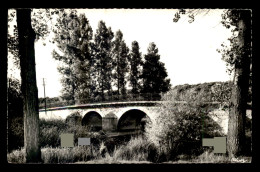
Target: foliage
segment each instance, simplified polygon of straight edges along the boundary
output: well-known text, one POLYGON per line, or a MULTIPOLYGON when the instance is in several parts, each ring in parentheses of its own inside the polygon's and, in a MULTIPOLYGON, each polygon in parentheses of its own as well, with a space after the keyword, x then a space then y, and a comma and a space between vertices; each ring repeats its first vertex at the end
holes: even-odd
MULTIPOLYGON (((57 21, 52 29, 55 35, 53 41, 57 46, 60 51, 54 50, 53 53, 53 57, 57 60, 63 63, 58 69, 63 76, 62 80, 63 86, 63 98, 66 100, 75 100, 79 103, 85 103, 91 101, 106 101, 106 94, 109 97, 116 95, 121 98, 126 98, 128 81, 133 88, 132 93, 137 94, 143 92, 154 93, 158 94, 162 92, 166 92, 170 87, 170 80, 166 79, 167 73, 163 63, 159 62, 160 56, 157 54, 158 50, 152 42, 150 49, 150 54, 147 55, 148 61, 147 63, 142 63, 141 55, 137 41, 132 42, 132 51, 130 56, 129 49, 123 39, 123 34, 119 29, 115 35, 115 40, 111 27, 107 27, 104 21, 100 21, 93 40, 92 39, 93 32, 85 15, 78 15, 76 10, 70 10, 68 14, 65 9, 61 11, 54 11, 57 21), (154 77, 153 84, 146 78, 151 78, 154 77), (143 85, 141 84, 142 80, 148 81, 143 85), (117 93, 114 89, 113 85, 117 89, 117 93), (157 51, 154 55, 152 51, 157 51), (148 69, 143 69, 145 65, 148 69), (151 67, 150 63, 155 66, 151 67), (151 73, 149 69, 153 70, 151 73), (148 75, 152 73, 151 77, 148 75), (146 88, 141 87, 146 86, 146 88)), ((51 10, 45 13, 49 16, 51 10)), ((52 21, 52 16, 48 18, 52 21)))
POLYGON ((128 63, 129 53, 129 49, 126 45, 125 41, 123 39, 123 33, 119 30, 118 30, 115 35, 115 40, 113 41, 112 54, 112 62, 114 70, 112 77, 114 81, 114 87, 115 85, 117 89, 117 93, 118 97, 120 95, 126 96, 126 82, 127 80, 126 75, 129 69, 128 63))
MULTIPOLYGON (((13 31, 9 30, 11 29, 10 26, 9 22, 13 22, 12 21, 14 17, 16 12, 15 11, 11 13, 9 17, 8 15, 9 20, 8 21, 8 32, 7 43, 8 53, 11 53, 12 57, 13 58, 15 67, 18 67, 16 68, 20 69, 20 59, 18 47, 19 42, 18 37, 18 32, 17 25, 13 25, 13 31), (13 34, 10 33, 13 32, 13 34)), ((10 57, 9 55, 8 57, 10 57)))
POLYGON ((14 150, 10 153, 7 154, 7 161, 10 163, 25 163, 24 159, 25 153, 25 149, 19 148, 21 149, 15 150, 14 150))
POLYGON ((164 63, 160 62, 160 56, 158 53, 158 49, 155 44, 155 43, 151 42, 148 48, 148 52, 145 56, 145 60, 143 64, 143 74, 142 72, 143 85, 142 92, 145 93, 156 93, 158 94, 163 92, 167 92, 171 86, 170 83, 170 79, 167 79, 167 75, 168 75, 165 68, 164 63))
POLYGON ((179 21, 181 19, 181 15, 187 15, 189 19, 188 21, 189 23, 193 23, 195 21, 195 17, 196 15, 204 13, 204 15, 207 15, 208 14, 210 10, 208 9, 179 9, 175 14, 173 19, 173 23, 174 21, 175 23, 179 21))
POLYGON ((231 9, 233 10, 228 10, 224 13, 222 15, 222 19, 221 24, 228 29, 231 28, 232 36, 228 39, 229 41, 229 45, 221 44, 222 48, 217 50, 222 55, 222 59, 226 62, 227 67, 227 71, 228 71, 230 75, 234 69, 242 65, 242 60, 243 56, 247 54, 248 58, 250 58, 250 62, 252 57, 251 52, 250 29, 251 23, 250 25, 251 20, 249 19, 250 15, 246 15, 248 12, 248 10, 241 10, 231 9), (239 25, 239 20, 241 20, 242 19, 245 23, 247 31, 244 36, 245 40, 244 39, 245 45, 241 47, 241 43, 238 38, 239 30, 238 31, 239 25))
MULTIPOLYGON (((48 27, 48 23, 53 21, 54 16, 60 13, 65 10, 63 9, 35 9, 31 10, 32 13, 31 18, 32 28, 34 29, 36 36, 36 42, 40 39, 45 40, 45 39, 49 34, 51 29, 48 27)), ((8 11, 8 35, 7 42, 8 52, 11 53, 12 57, 14 60, 14 64, 19 70, 20 68, 20 57, 18 49, 19 42, 18 35, 17 23, 12 21, 17 19, 16 18, 16 10, 10 9, 8 11), (11 28, 13 28, 12 32, 11 28)))
POLYGON ((96 96, 100 96, 102 100, 106 100, 105 99, 104 95, 106 91, 111 97, 112 93, 112 84, 111 86, 112 72, 111 70, 112 66, 112 50, 111 52, 112 46, 112 40, 114 36, 114 35, 110 27, 107 28, 104 21, 100 21, 98 24, 98 29, 97 27, 96 33, 94 37, 93 52, 94 60, 95 60, 93 73, 95 77, 95 83, 94 81, 96 96))
POLYGON ((8 152, 9 152, 16 149, 20 148, 24 146, 24 132, 23 117, 13 117, 8 119, 8 152))
MULTIPOLYGON (((41 135, 41 145, 42 159, 44 163, 69 163, 89 161, 94 163, 96 161, 106 163, 116 163, 121 162, 123 163, 130 162, 134 163, 139 162, 153 162, 157 163, 166 162, 171 159, 171 152, 163 151, 163 146, 165 146, 163 142, 160 143, 163 145, 156 145, 153 139, 152 140, 142 135, 134 137, 128 139, 124 138, 106 138, 99 133, 89 133, 87 128, 79 125, 68 125, 62 120, 48 120, 40 119, 41 135), (74 148, 61 148, 60 145, 59 135, 62 133, 74 133, 74 148), (91 137, 92 146, 77 146, 77 137, 91 137)), ((191 152, 179 151, 179 152, 175 160, 184 160, 194 162, 225 162, 221 160, 226 158, 224 157, 218 157, 205 153, 198 155, 206 150, 203 149, 196 154, 195 153, 196 151, 191 152)), ((15 150, 7 154, 8 162, 17 163, 23 163, 24 149, 20 148, 19 150, 15 150)), ((205 120, 206 125, 205 130, 213 131, 210 133, 205 132, 203 137, 208 137, 217 136, 214 125, 211 120, 205 120)), ((201 146, 201 141, 199 145, 194 145, 194 142, 190 142, 193 144, 185 144, 185 147, 177 147, 183 150, 201 146)), ((71 116, 76 116, 76 114, 71 114, 71 116)), ((190 117, 188 120, 195 119, 190 117)), ((185 125, 187 127, 192 126, 189 123, 189 126, 185 125)), ((18 128, 15 129, 20 132, 18 128)), ((193 140, 192 138, 187 140, 193 140)), ((188 115, 184 118, 186 119, 188 115)))
POLYGON ((76 10, 72 10, 68 13, 64 12, 60 13, 54 28, 53 31, 55 34, 53 41, 59 49, 59 51, 53 50, 53 58, 60 61, 64 64, 58 68, 59 72, 63 75, 62 81, 63 89, 63 98, 67 100, 76 100, 86 99, 90 96, 90 92, 89 88, 91 84, 90 77, 90 68, 91 64, 90 49, 90 41, 92 38, 92 28, 90 27, 88 19, 82 14, 78 16, 76 10))
POLYGON ((21 92, 21 86, 18 80, 14 78, 9 78, 8 89, 8 151, 10 151, 14 149, 16 149, 23 146, 23 102, 21 92))
POLYGON ((56 147, 60 146, 60 135, 61 133, 65 133, 68 127, 68 125, 61 120, 55 119, 56 120, 52 120, 40 119, 39 123, 40 129, 40 146, 42 147, 47 146, 56 147))
POLYGON ((154 161, 155 163, 157 155, 157 150, 155 146, 150 142, 146 139, 140 136, 138 137, 132 137, 130 141, 125 144, 115 147, 114 151, 110 154, 106 154, 105 158, 107 159, 111 159, 114 161, 154 161))
POLYGON ((8 10, 8 26, 7 43, 8 53, 11 53, 13 57, 15 66, 19 68, 20 68, 19 63, 19 58, 18 43, 18 34, 17 25, 13 24, 15 25, 11 25, 16 17, 16 12, 17 11, 9 9, 11 10, 8 10), (13 30, 11 30, 11 27, 13 26, 13 30))
POLYGON ((90 128, 86 126, 82 126, 81 123, 70 123, 68 122, 71 117, 79 117, 77 113, 76 113, 69 115, 65 121, 64 120, 56 119, 50 119, 48 120, 44 119, 40 119, 40 143, 41 147, 49 146, 54 147, 60 147, 60 135, 63 133, 73 133, 74 135, 74 145, 78 145, 78 141, 77 143, 79 137, 87 137, 91 138, 91 142, 95 145, 101 143, 105 136, 100 133, 94 132, 90 132, 90 128))
MULTIPOLYGON (((85 126, 77 125, 72 125, 62 120, 58 119, 40 119, 39 123, 40 131, 40 137, 39 135, 40 141, 40 146, 43 147, 49 146, 52 147, 59 147, 60 145, 60 134, 65 133, 74 133, 74 145, 77 145, 77 138, 82 137, 88 137, 92 138, 92 142, 96 144, 99 144, 104 137, 99 133, 89 132, 89 128, 85 126)), ((17 118, 10 119, 9 132, 9 138, 8 149, 9 151, 20 148, 24 145, 23 142, 23 118, 21 117, 15 117, 17 118)))
POLYGON ((224 13, 222 15, 222 19, 221 24, 228 29, 231 29, 232 35, 229 39, 228 38, 229 42, 228 44, 221 44, 222 49, 217 49, 217 53, 218 51, 222 56, 222 60, 226 62, 227 71, 230 75, 235 72, 235 68, 239 69, 243 66, 245 66, 247 70, 248 66, 248 64, 250 69, 248 76, 246 76, 249 80, 249 88, 247 98, 248 96, 248 102, 252 102, 252 58, 251 33, 251 24, 250 13, 248 16, 249 11, 247 10, 239 10, 231 9, 233 10, 228 10, 224 13), (239 35, 239 20, 243 20, 245 22, 246 30, 244 34, 240 33, 239 35), (249 60, 249 64, 244 63, 246 62, 242 59, 244 58, 248 58, 249 60), (241 47, 241 41, 237 38, 241 37, 242 36, 244 40, 242 42, 243 45, 241 47))
POLYGON ((130 67, 130 79, 129 79, 131 87, 132 87, 131 92, 132 94, 136 94, 140 93, 141 89, 141 82, 142 66, 143 64, 141 52, 139 50, 139 45, 137 41, 133 41, 132 43, 132 47, 131 52, 129 57, 130 67))
POLYGON ((158 114, 155 118, 154 122, 147 125, 146 134, 149 140, 155 144, 159 148, 160 152, 163 152, 167 155, 166 159, 168 160, 176 158, 180 154, 192 154, 196 155, 201 153, 202 151, 201 141, 202 137, 214 137, 223 135, 221 132, 221 127, 208 116, 208 111, 207 107, 203 107, 202 103, 200 107, 198 104, 191 102, 184 104, 180 104, 176 105, 172 102, 166 102, 161 105, 161 108, 158 112, 158 114))
POLYGON ((38 100, 39 104, 39 109, 41 109, 45 107, 45 98, 46 100, 46 106, 49 107, 51 105, 59 104, 61 102, 60 99, 62 98, 57 97, 55 97, 51 98, 49 97, 41 98, 42 97, 38 98, 39 102, 38 100))
POLYGON ((231 96, 232 82, 230 81, 226 81, 228 82, 213 82, 196 84, 192 85, 186 84, 182 85, 178 85, 163 95, 163 100, 178 101, 185 101, 192 102, 190 101, 198 102, 196 101, 205 102, 219 102, 222 106, 226 108, 229 107, 230 100, 231 96))
POLYGON ((49 36, 50 30, 47 23, 48 23, 49 20, 52 19, 51 13, 53 13, 53 11, 58 11, 55 9, 51 9, 53 10, 47 9, 33 9, 32 11, 31 9, 32 17, 31 15, 31 20, 32 26, 36 34, 36 41, 40 39, 43 39, 43 41, 48 34, 49 36))
POLYGON ((8 113, 10 118, 13 117, 22 117, 23 115, 22 111, 23 105, 21 90, 21 86, 20 81, 14 78, 8 78, 8 113))

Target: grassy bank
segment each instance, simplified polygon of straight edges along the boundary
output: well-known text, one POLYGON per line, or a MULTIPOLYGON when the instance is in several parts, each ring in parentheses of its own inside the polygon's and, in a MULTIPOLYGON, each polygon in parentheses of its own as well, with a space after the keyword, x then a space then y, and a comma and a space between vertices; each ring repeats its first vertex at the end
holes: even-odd
MULTIPOLYGON (((137 152, 130 153, 130 150, 141 148, 143 146, 132 146, 128 145, 117 148, 111 153, 106 152, 104 155, 101 154, 100 149, 94 149, 90 147, 75 147, 70 149, 68 148, 55 148, 47 147, 41 149, 43 163, 48 164, 61 164, 65 163, 88 164, 144 164, 157 163, 152 161, 148 159, 149 153, 146 151, 141 149, 141 153, 137 152)), ((170 161, 156 162, 159 163, 173 164, 178 163, 251 163, 251 157, 239 157, 230 159, 228 156, 219 154, 218 156, 211 151, 206 151, 200 155, 189 158, 185 155, 179 155, 178 159, 174 161, 170 161)), ((24 149, 16 150, 6 156, 9 163, 24 163, 24 156, 25 152, 24 149)))

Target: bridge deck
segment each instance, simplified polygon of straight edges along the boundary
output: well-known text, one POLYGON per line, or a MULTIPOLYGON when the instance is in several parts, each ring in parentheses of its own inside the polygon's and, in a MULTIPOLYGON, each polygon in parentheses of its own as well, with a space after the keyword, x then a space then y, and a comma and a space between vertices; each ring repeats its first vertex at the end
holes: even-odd
MULTIPOLYGON (((58 107, 48 108, 47 107, 46 111, 62 110, 65 109, 84 109, 93 108, 116 107, 133 106, 153 106, 161 103, 164 101, 135 101, 133 102, 118 102, 100 103, 96 103, 86 104, 74 105, 58 107)), ((39 109, 40 112, 45 111, 45 110, 46 109, 39 109)))

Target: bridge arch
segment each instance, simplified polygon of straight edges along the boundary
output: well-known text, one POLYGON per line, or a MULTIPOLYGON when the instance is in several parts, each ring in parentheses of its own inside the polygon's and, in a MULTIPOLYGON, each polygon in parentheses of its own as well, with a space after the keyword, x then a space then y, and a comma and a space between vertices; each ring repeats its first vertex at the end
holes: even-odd
POLYGON ((82 119, 82 125, 84 126, 86 126, 91 127, 89 128, 93 131, 98 131, 102 129, 102 117, 98 112, 94 111, 90 111, 86 113, 82 119))
POLYGON ((130 109, 122 114, 118 121, 117 128, 120 131, 125 131, 140 130, 144 130, 146 123, 151 121, 150 117, 143 111, 139 109, 130 109))

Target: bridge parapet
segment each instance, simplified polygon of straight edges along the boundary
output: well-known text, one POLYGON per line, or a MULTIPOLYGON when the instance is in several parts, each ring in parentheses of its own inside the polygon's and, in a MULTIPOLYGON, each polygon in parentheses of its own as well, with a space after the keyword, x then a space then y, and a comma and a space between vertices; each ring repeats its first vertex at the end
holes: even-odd
MULTIPOLYGON (((101 103, 120 102, 125 102, 144 101, 160 101, 162 97, 162 94, 154 93, 141 93, 137 94, 127 93, 127 95, 104 95, 104 97, 99 97, 84 99, 72 100, 68 100, 62 101, 58 99, 53 99, 47 98, 47 101, 46 108, 59 107, 67 106, 71 105, 80 104, 89 104, 93 103, 96 104, 101 103)), ((40 102, 39 100, 39 109, 44 108, 45 108, 44 100, 43 98, 40 102)))
MULTIPOLYGON (((107 108, 105 107, 114 108, 120 107, 135 106, 155 106, 160 104, 164 102, 162 101, 135 101, 131 102, 119 102, 101 103, 84 104, 78 105, 74 105, 58 107, 48 108, 47 107, 46 111, 53 111, 57 110, 72 109, 85 109, 102 108, 107 108)), ((45 111, 45 109, 39 109, 39 112, 41 112, 45 111)))

